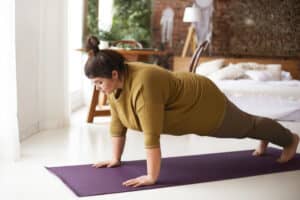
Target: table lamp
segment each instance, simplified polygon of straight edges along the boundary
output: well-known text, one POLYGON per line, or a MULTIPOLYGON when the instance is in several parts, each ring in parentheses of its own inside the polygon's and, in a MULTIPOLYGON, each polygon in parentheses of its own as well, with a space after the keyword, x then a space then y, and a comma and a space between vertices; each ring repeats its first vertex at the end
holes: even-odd
POLYGON ((181 57, 185 57, 187 53, 190 44, 191 46, 192 44, 193 50, 195 50, 196 44, 195 27, 192 22, 196 22, 200 21, 201 16, 200 9, 194 6, 192 7, 186 7, 184 12, 183 21, 184 22, 190 22, 191 24, 188 30, 188 34, 187 35, 181 57))

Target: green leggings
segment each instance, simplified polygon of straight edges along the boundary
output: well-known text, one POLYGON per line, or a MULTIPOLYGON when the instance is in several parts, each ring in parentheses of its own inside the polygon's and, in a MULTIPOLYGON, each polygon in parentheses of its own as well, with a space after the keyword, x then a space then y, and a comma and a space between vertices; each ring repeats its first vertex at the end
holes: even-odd
POLYGON ((245 137, 251 138, 268 141, 279 146, 284 147, 288 146, 292 143, 293 137, 292 133, 287 129, 274 120, 268 118, 256 116, 247 113, 241 110, 228 100, 227 99, 227 104, 225 113, 223 121, 217 129, 211 136, 215 137, 226 138, 247 138, 245 137))

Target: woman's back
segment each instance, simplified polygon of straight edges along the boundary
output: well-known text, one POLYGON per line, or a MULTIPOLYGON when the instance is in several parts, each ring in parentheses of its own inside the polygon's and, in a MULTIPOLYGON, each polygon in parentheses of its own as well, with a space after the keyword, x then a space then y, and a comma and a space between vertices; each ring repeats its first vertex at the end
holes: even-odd
MULTIPOLYGON (((138 130, 152 134, 163 133, 175 135, 180 135, 189 133, 193 133, 201 135, 206 135, 212 132, 221 122, 223 118, 225 106, 225 98, 222 92, 207 78, 190 73, 176 73, 165 70, 154 65, 136 62, 129 62, 127 71, 125 73, 125 79, 123 91, 118 99, 115 99, 113 95, 110 95, 110 100, 112 105, 117 111, 119 119, 125 127, 138 130)), ((151 144, 157 143, 153 141, 151 144)))

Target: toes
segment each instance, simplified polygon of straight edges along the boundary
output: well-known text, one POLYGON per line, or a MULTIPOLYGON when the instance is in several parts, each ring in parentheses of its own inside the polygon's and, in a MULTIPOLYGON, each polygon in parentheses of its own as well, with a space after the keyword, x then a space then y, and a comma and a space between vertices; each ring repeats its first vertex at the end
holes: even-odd
POLYGON ((289 160, 288 159, 280 157, 280 158, 277 159, 277 162, 280 163, 285 163, 289 160))
POLYGON ((253 151, 252 155, 255 156, 260 156, 260 152, 256 150, 254 151, 253 151))
POLYGON ((255 156, 261 156, 265 154, 265 152, 261 150, 257 150, 253 151, 252 155, 255 156))

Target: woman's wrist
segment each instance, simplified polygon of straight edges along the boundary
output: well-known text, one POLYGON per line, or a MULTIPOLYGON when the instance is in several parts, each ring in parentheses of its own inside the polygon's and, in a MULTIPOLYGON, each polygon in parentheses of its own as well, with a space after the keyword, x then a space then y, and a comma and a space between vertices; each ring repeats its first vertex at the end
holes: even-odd
POLYGON ((154 184, 157 180, 157 177, 154 176, 150 174, 147 174, 148 180, 152 183, 154 184))

